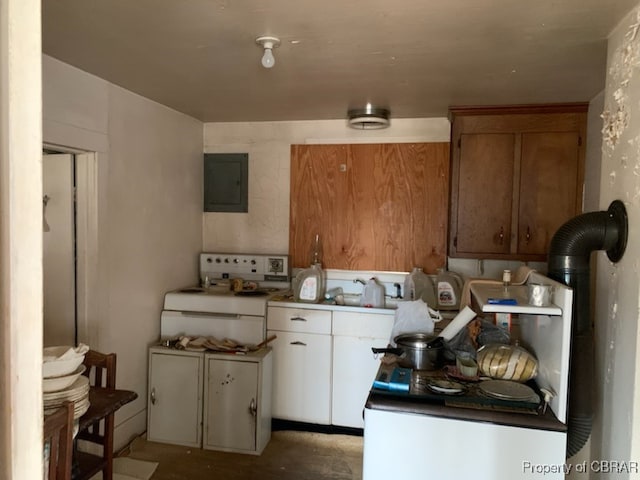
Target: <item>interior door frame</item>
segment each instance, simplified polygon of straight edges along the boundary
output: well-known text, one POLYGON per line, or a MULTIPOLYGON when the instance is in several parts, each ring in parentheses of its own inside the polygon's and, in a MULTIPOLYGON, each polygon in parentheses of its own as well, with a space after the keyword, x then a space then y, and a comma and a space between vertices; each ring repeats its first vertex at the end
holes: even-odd
POLYGON ((77 341, 98 348, 99 342, 99 330, 98 326, 99 312, 99 288, 98 223, 99 219, 98 210, 98 153, 44 143, 44 148, 55 150, 62 153, 74 154, 76 159, 76 289, 76 306, 77 316, 76 321, 77 329, 76 333, 77 341))

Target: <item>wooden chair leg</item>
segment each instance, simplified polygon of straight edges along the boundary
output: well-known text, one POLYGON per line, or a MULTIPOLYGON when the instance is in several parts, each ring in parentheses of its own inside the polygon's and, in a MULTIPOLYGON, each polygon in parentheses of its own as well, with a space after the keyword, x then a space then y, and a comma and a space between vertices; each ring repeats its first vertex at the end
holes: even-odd
POLYGON ((104 434, 104 456, 106 460, 106 465, 103 471, 103 480, 112 480, 113 476, 113 453, 114 419, 114 413, 105 417, 104 434))

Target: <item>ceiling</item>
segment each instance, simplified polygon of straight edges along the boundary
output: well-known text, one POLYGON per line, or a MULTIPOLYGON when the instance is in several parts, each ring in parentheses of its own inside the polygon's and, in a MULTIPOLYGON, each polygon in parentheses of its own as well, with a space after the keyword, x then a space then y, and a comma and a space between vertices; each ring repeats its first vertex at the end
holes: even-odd
POLYGON ((390 109, 392 118, 443 117, 450 105, 491 105, 588 101, 605 87, 606 38, 638 0, 542 0, 534 1, 494 0, 314 0, 42 0, 44 53, 205 122, 230 122, 343 119, 350 108, 362 108, 367 103, 390 109), (263 34, 279 37, 282 44, 274 50, 275 66, 269 70, 261 66, 262 49, 254 40, 263 34))

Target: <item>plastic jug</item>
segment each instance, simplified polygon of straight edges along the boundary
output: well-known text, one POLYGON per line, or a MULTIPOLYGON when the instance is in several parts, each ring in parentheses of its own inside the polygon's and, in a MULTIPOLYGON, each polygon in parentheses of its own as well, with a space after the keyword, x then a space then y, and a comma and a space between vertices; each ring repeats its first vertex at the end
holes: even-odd
POLYGON ((324 289, 325 285, 324 278, 324 273, 319 263, 312 265, 308 268, 300 271, 296 276, 294 284, 294 301, 305 303, 319 303, 324 298, 324 289))
POLYGON ((428 305, 433 308, 437 308, 437 303, 432 280, 420 267, 414 267, 411 273, 405 278, 403 299, 412 301, 414 300, 421 299, 428 305))
POLYGON ((403 299, 412 301, 422 298, 424 302, 433 308, 437 308, 437 304, 433 284, 430 277, 419 267, 414 267, 411 273, 405 278, 403 299))
POLYGON ((436 279, 436 288, 438 308, 440 310, 459 310, 461 292, 463 285, 463 279, 459 274, 439 268, 436 279))
POLYGON ((378 283, 375 277, 372 277, 365 285, 360 300, 360 306, 378 308, 384 308, 385 304, 385 290, 384 286, 378 283))

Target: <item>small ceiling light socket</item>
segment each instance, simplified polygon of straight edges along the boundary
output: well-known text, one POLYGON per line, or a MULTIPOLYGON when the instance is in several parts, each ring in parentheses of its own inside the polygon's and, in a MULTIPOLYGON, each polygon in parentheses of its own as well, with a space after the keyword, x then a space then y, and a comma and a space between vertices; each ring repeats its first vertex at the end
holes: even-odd
POLYGON ((269 36, 262 36, 255 39, 256 43, 260 45, 264 48, 264 53, 261 60, 263 67, 268 68, 272 68, 275 63, 275 59, 272 50, 280 45, 281 41, 277 37, 269 36))
POLYGON ((387 128, 390 124, 389 115, 390 117, 390 111, 384 108, 374 107, 368 103, 364 109, 349 109, 347 118, 349 127, 356 129, 368 130, 373 129, 380 129, 387 128))

